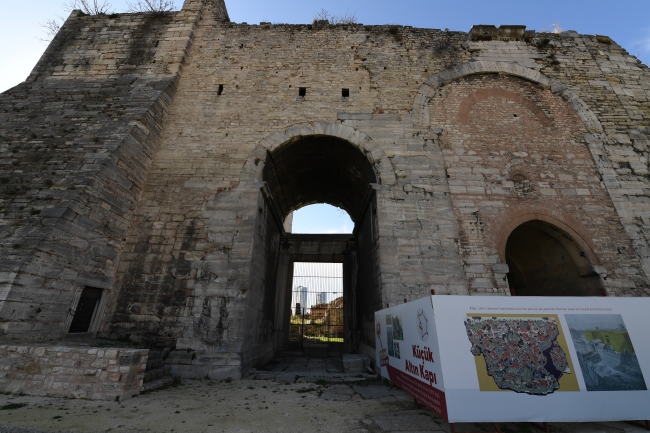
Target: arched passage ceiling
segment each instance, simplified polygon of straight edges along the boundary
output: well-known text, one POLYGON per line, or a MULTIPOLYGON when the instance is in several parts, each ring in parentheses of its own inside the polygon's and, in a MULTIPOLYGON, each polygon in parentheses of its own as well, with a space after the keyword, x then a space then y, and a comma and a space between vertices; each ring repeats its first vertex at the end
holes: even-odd
POLYGON ((327 203, 345 209, 353 220, 359 215, 370 183, 376 183, 376 176, 372 166, 360 150, 348 142, 339 138, 321 135, 300 137, 280 146, 267 156, 263 176, 275 201, 277 202, 284 217, 290 212, 306 205, 316 203, 327 203))
POLYGON ((526 222, 515 229, 508 239, 506 249, 506 260, 510 268, 508 280, 516 295, 551 296, 601 296, 599 277, 592 272, 588 259, 580 250, 576 242, 560 229, 548 223, 539 220, 526 222))

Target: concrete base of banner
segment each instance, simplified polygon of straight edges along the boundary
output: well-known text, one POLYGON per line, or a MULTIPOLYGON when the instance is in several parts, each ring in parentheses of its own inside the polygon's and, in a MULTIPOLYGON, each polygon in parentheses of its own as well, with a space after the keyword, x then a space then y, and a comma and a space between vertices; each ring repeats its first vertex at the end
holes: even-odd
MULTIPOLYGON (((479 432, 461 431, 457 431, 456 428, 455 423, 449 423, 450 427, 451 433, 503 433, 503 431, 502 431, 497 423, 493 423, 493 424, 495 428, 495 432, 485 432, 483 431, 479 432)), ((413 399, 415 409, 420 409, 423 407, 427 407, 419 404, 421 403, 418 403, 417 399, 413 399)))
POLYGON ((540 423, 530 422, 530 426, 531 425, 536 428, 545 432, 546 433, 550 433, 550 430, 547 422, 540 423))
MULTIPOLYGON (((449 423, 450 427, 451 433, 480 433, 478 432, 460 431, 456 431, 455 423, 449 423)), ((497 423, 493 423, 493 424, 495 428, 495 432, 479 432, 481 433, 503 433, 503 431, 502 431, 497 423)))
POLYGON ((633 425, 637 427, 643 428, 647 430, 650 430, 650 420, 645 420, 643 421, 626 421, 626 423, 633 425))

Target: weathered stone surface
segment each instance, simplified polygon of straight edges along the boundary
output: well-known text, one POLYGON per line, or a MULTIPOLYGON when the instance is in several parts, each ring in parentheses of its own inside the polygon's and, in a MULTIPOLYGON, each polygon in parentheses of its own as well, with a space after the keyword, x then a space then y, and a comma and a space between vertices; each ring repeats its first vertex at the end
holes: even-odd
POLYGON ((370 365, 370 358, 368 355, 360 354, 343 354, 343 368, 346 373, 353 373, 355 372, 362 373, 366 372, 366 370, 370 365))
POLYGON ((423 431, 443 431, 440 425, 436 424, 433 419, 416 411, 402 411, 400 412, 396 412, 373 416, 372 421, 384 431, 408 431, 412 432, 423 431))
POLYGON ((362 398, 367 399, 377 399, 385 397, 393 396, 391 390, 385 387, 361 386, 355 386, 354 391, 358 393, 362 398))
POLYGON ((143 382, 147 361, 148 349, 124 349, 53 346, 32 346, 22 345, 18 346, 0 345, 0 392, 41 396, 49 396, 98 400, 119 401, 138 395, 143 382))
POLYGON ((290 373, 279 373, 275 375, 275 381, 279 383, 283 383, 287 384, 294 383, 296 380, 296 374, 297 373, 294 372, 290 373))
POLYGON ((347 279, 346 294, 357 303, 345 313, 347 351, 374 345, 374 310, 435 293, 459 295, 511 295, 517 270, 505 253, 512 233, 528 221, 544 221, 560 243, 569 240, 576 281, 590 280, 590 293, 618 296, 648 296, 650 212, 648 169, 650 71, 607 37, 574 34, 531 33, 522 26, 476 27, 469 33, 392 26, 252 25, 230 23, 221 0, 192 0, 178 13, 70 17, 26 82, 0 95, 0 340, 56 339, 67 332, 83 288, 87 286, 105 290, 89 332, 177 350, 169 354, 173 373, 188 377, 238 378, 249 368, 269 360, 287 339, 289 267, 295 260, 338 261, 357 274, 347 279), (286 233, 286 218, 301 206, 322 201, 344 207, 356 221, 353 238, 303 239, 286 233))
POLYGON ((354 389, 347 385, 332 385, 327 388, 327 391, 331 393, 345 395, 350 395, 354 394, 354 389))
POLYGON ((352 399, 352 396, 353 392, 348 394, 333 392, 328 389, 328 390, 322 393, 320 397, 321 398, 325 400, 338 401, 347 401, 352 399))

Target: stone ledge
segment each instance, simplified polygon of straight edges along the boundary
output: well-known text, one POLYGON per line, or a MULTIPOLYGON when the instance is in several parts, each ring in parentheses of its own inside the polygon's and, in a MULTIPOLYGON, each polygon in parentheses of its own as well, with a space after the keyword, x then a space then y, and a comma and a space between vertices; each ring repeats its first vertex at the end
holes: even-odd
POLYGON ((340 112, 337 114, 338 120, 370 120, 374 117, 372 113, 346 113, 340 112))
POLYGON ((6 393, 71 398, 82 398, 96 400, 119 401, 138 395, 142 384, 148 356, 148 349, 137 349, 82 347, 72 347, 61 345, 42 345, 0 345, 0 392, 6 393))

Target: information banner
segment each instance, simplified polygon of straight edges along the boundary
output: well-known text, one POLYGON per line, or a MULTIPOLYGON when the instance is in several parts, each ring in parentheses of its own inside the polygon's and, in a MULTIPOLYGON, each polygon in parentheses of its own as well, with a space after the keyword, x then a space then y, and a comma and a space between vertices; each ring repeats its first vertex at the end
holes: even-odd
POLYGON ((414 396, 416 400, 447 420, 447 408, 437 339, 436 324, 434 320, 432 306, 430 298, 424 298, 417 301, 407 303, 391 308, 379 311, 375 317, 377 365, 381 366, 381 374, 390 380, 396 385, 414 396))
POLYGON ((650 420, 650 392, 647 387, 650 376, 650 298, 613 298, 433 296, 380 311, 376 314, 377 360, 383 375, 450 422, 550 422, 635 420, 650 420))

